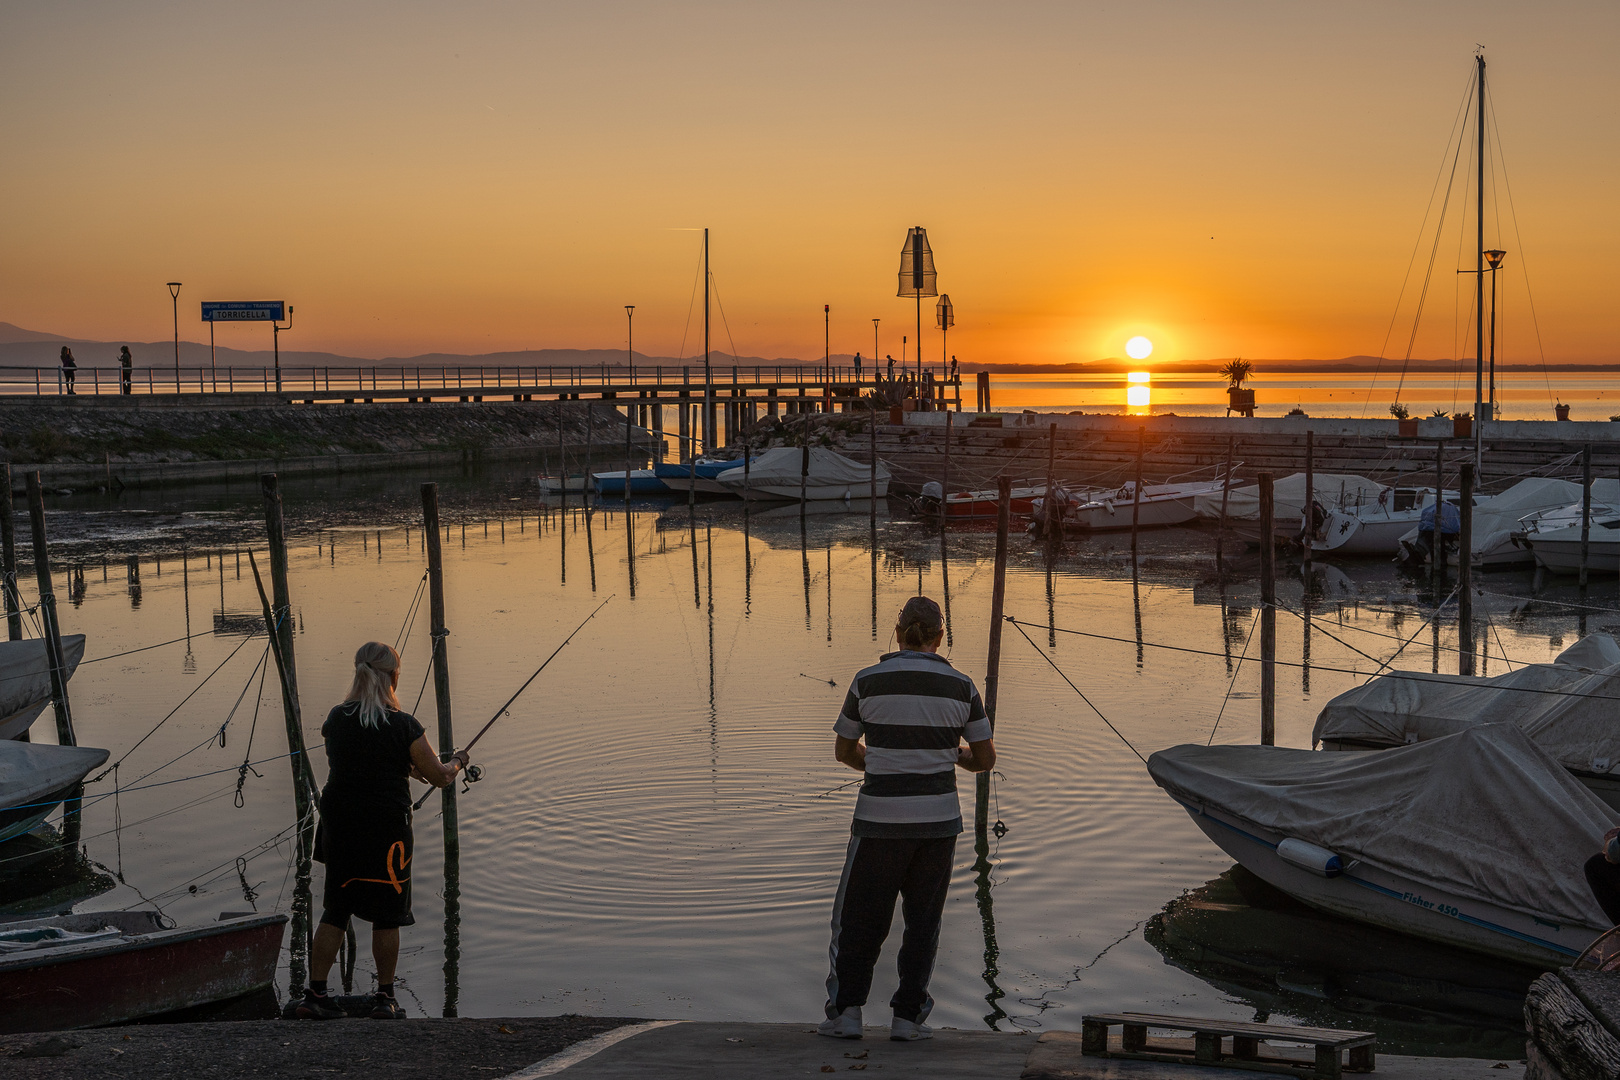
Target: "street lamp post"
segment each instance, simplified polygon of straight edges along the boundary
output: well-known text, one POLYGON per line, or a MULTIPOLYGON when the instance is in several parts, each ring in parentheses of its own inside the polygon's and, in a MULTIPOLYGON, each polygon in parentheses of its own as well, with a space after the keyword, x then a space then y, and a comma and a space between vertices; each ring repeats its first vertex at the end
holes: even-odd
MULTIPOLYGON (((633 312, 636 305, 628 304, 624 306, 627 316, 627 363, 629 380, 632 386, 635 384, 633 342, 633 312)), ((632 406, 627 406, 626 411, 627 424, 634 422, 635 418, 632 412, 632 406)), ((629 481, 627 472, 627 495, 629 481)))
POLYGON ((879 318, 873 318, 872 321, 874 325, 874 349, 872 363, 875 381, 877 377, 879 358, 879 318))
POLYGON ((1495 406, 1496 314, 1497 288, 1496 277, 1507 251, 1498 249, 1490 249, 1483 252, 1487 262, 1491 280, 1491 299, 1489 361, 1490 367, 1489 380, 1489 400, 1491 405, 1492 419, 1496 419, 1495 406))
POLYGON ((177 298, 183 283, 176 281, 167 282, 167 287, 171 294, 173 313, 174 337, 174 361, 176 385, 176 392, 179 393, 181 388, 180 366, 178 348, 178 313, 177 298))
POLYGON ((276 389, 279 394, 282 390, 282 375, 279 360, 279 332, 292 329, 292 317, 294 309, 288 304, 287 311, 287 326, 282 326, 276 321, 272 320, 273 336, 273 351, 276 389))
POLYGON ((830 380, 830 304, 824 304, 824 362, 823 377, 830 380))

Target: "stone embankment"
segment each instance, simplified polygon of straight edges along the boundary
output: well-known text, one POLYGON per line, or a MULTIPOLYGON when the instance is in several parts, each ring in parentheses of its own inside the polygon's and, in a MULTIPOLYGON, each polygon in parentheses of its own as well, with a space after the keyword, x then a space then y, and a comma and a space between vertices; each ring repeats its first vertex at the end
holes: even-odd
MULTIPOLYGON (((248 479, 264 471, 306 475, 414 465, 426 466, 505 458, 532 459, 537 469, 556 464, 560 445, 574 461, 590 441, 599 461, 608 461, 624 447, 624 414, 604 403, 563 401, 363 405, 237 405, 233 407, 141 404, 120 408, 34 403, 0 405, 0 453, 17 471, 39 469, 47 486, 55 488, 134 487, 201 481, 248 479)), ((632 430, 634 452, 644 460, 660 446, 649 431, 632 430)))

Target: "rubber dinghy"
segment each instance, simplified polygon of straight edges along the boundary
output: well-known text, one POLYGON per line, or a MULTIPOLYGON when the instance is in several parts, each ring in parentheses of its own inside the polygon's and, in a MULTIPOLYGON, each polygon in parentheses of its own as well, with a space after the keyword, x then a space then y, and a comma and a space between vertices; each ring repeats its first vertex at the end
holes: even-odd
MULTIPOLYGON (((810 447, 808 476, 801 478, 803 467, 803 448, 779 447, 764 452, 754 459, 745 476, 743 470, 733 469, 718 474, 716 480, 727 490, 748 500, 799 500, 802 478, 806 501, 871 498, 871 467, 823 447, 810 447)), ((890 473, 880 460, 877 469, 877 498, 887 496, 890 473)))
POLYGON ((1604 831, 1620 824, 1620 815, 1595 797, 1515 726, 1493 723, 1431 741, 1370 753, 1331 753, 1263 746, 1178 746, 1151 755, 1147 769, 1162 789, 1183 805, 1206 835, 1247 870, 1302 902, 1330 914, 1461 948, 1550 969, 1566 965, 1609 925, 1584 881, 1583 863, 1600 848, 1604 831))
POLYGON ((1567 648, 1551 663, 1527 665, 1492 677, 1460 676, 1396 670, 1376 677, 1331 699, 1318 715, 1312 738, 1328 750, 1380 749, 1431 740, 1486 723, 1512 723, 1608 805, 1620 810, 1620 644, 1609 634, 1591 634, 1567 648))

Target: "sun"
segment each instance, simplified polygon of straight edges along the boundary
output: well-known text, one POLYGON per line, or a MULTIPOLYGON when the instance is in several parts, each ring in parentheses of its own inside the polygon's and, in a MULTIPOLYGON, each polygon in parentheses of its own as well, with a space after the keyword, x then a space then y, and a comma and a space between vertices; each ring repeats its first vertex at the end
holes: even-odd
POLYGON ((1153 352, 1153 344, 1147 337, 1137 336, 1130 339, 1126 344, 1125 349, 1128 356, 1133 359, 1139 360, 1146 359, 1153 352))

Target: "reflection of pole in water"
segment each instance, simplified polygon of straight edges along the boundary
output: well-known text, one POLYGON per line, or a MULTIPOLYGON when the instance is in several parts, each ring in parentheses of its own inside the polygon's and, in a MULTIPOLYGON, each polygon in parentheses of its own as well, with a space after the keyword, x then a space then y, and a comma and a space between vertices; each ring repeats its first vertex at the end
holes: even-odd
POLYGON ((182 550, 182 568, 183 602, 186 640, 186 649, 183 661, 183 670, 189 673, 196 671, 196 662, 192 647, 189 601, 189 556, 188 549, 183 545, 182 550))
POLYGON ((457 1017, 459 1004, 460 915, 459 892, 459 849, 447 850, 444 871, 444 953, 443 970, 445 982, 443 1016, 447 1018, 457 1017))
POLYGON ((877 607, 878 587, 878 548, 876 524, 874 515, 869 528, 869 544, 871 572, 870 577, 871 612, 871 634, 872 640, 876 641, 878 636, 877 607))
POLYGON ((585 499, 584 514, 591 592, 596 592, 597 588, 594 558, 594 547, 592 529, 592 511, 588 494, 585 499))
POLYGON ((566 545, 568 530, 568 525, 566 505, 559 511, 558 530, 560 545, 560 565, 561 585, 566 586, 566 545))
POLYGON ((1303 619, 1301 679, 1302 693, 1308 696, 1310 692, 1312 609, 1311 605, 1313 573, 1309 570, 1307 565, 1307 571, 1304 577, 1304 588, 1302 594, 1302 609, 1303 619))
POLYGON ((1219 577, 1220 587, 1219 599, 1220 607, 1220 623, 1222 644, 1225 661, 1226 674, 1229 680, 1233 674, 1233 668, 1231 623, 1231 616, 1225 587, 1226 581, 1226 576, 1222 573, 1219 577))
POLYGON ((803 578, 803 586, 805 605, 805 627, 807 632, 811 629, 812 621, 810 589, 811 579, 808 557, 806 520, 802 512, 800 518, 801 551, 803 578))
POLYGON ((745 500, 744 508, 745 576, 745 605, 744 614, 746 620, 751 614, 751 580, 752 570, 751 547, 751 516, 745 500))
POLYGON ((832 602, 832 547, 829 545, 826 551, 827 568, 826 573, 827 640, 830 644, 832 638, 832 625, 833 621, 832 602))
POLYGON ((702 606, 695 516, 695 509, 689 503, 689 544, 692 555, 693 583, 694 587, 694 608, 700 610, 702 606))
POLYGON ((1136 642, 1136 665, 1139 671, 1144 667, 1143 624, 1138 567, 1134 558, 1132 564, 1132 584, 1136 642))
POLYGON ((1046 552, 1045 580, 1049 627, 1049 648, 1055 649, 1057 642, 1055 624, 1055 589, 1053 569, 1053 564, 1055 552, 1053 544, 1048 544, 1046 552))
POLYGON ((940 554, 942 581, 943 609, 947 649, 953 646, 953 637, 948 569, 948 557, 946 535, 942 527, 940 542, 940 554))
POLYGON ((627 563, 628 585, 630 599, 635 599, 635 540, 633 514, 627 507, 625 514, 627 553, 627 563))
POLYGON ((1008 1016, 998 1003, 1006 995, 996 982, 999 972, 999 947, 996 937, 992 893, 993 884, 991 876, 992 866, 989 856, 989 842, 985 831, 977 830, 975 836, 976 859, 974 863, 977 905, 980 913, 984 943, 984 965, 982 976, 988 988, 985 999, 991 1011, 982 1018, 990 1029, 999 1031, 997 1024, 1008 1016))
MULTIPOLYGON (((711 752, 717 755, 717 741, 718 737, 716 699, 715 650, 715 607, 713 593, 713 572, 712 521, 706 521, 705 554, 708 600, 707 607, 708 656, 709 670, 709 705, 711 744, 711 752)), ((712 764, 718 764, 716 759, 712 764)))

